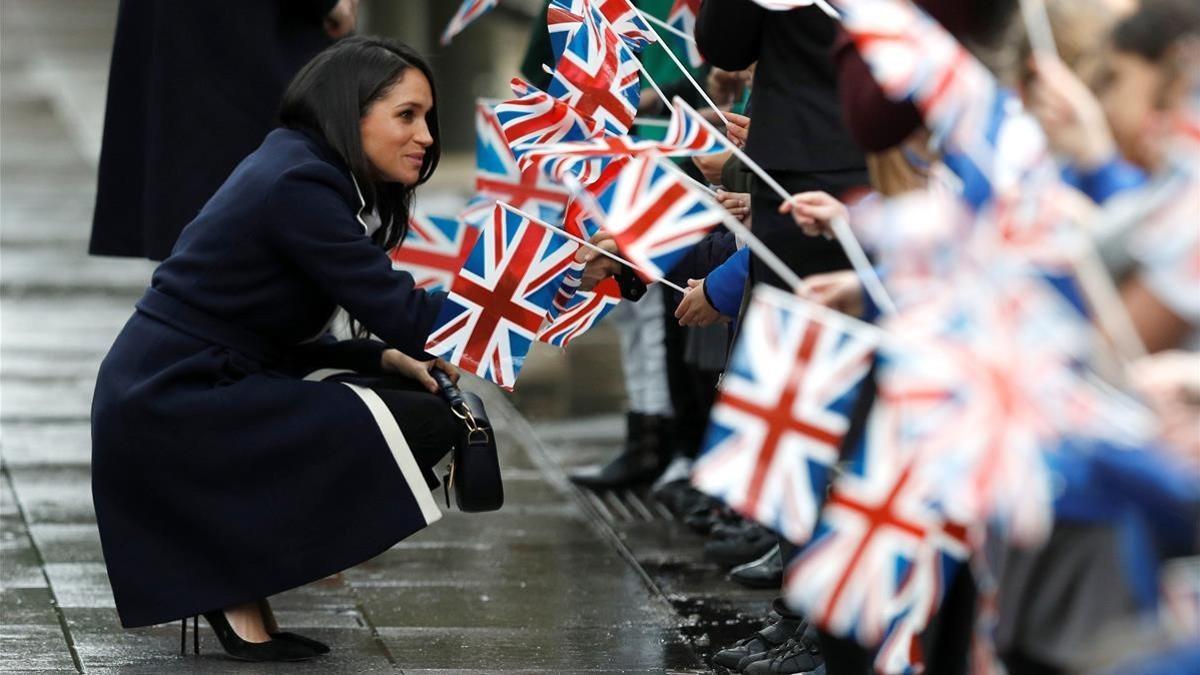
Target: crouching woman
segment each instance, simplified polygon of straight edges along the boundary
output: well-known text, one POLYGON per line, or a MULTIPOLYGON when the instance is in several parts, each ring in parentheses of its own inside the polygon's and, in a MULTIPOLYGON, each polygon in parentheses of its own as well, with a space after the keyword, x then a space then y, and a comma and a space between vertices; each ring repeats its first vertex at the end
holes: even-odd
POLYGON ((422 349, 444 296, 416 289, 411 275, 393 269, 386 252, 405 236, 415 188, 432 176, 440 155, 434 82, 427 62, 406 47, 378 39, 352 38, 327 49, 300 71, 285 93, 278 128, 240 164, 184 231, 101 365, 93 403, 93 495, 104 555, 121 623, 129 628, 204 614, 230 655, 251 660, 301 660, 329 650, 321 642, 278 630, 266 600, 274 594, 323 578, 371 558, 441 517, 430 491, 432 468, 453 445, 458 431, 446 405, 437 397, 431 367, 457 377, 451 366, 427 358, 422 349), (339 305, 363 328, 384 340, 335 340, 326 332, 339 305))

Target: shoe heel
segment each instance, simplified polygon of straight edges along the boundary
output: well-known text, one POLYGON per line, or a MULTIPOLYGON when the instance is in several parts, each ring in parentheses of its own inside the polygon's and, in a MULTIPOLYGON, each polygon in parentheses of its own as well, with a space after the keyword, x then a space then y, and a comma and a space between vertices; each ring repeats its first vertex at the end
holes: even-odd
MULTIPOLYGON (((200 653, 198 623, 198 615, 192 616, 193 624, 193 644, 194 654, 198 655, 200 653)), ((180 655, 186 655, 187 635, 187 624, 188 618, 184 617, 181 621, 181 648, 180 655)))

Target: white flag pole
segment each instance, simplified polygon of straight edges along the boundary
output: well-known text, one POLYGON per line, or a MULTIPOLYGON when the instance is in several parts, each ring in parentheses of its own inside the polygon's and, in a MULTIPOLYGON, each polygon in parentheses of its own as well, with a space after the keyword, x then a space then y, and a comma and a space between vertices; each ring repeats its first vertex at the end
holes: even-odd
MULTIPOLYGON (((610 252, 599 246, 567 232, 563 229, 539 219, 510 205, 504 204, 508 208, 544 228, 552 231, 574 242, 592 250, 630 268, 646 272, 645 269, 617 255, 610 252)), ((686 293, 686 290, 663 278, 659 277, 655 281, 682 293, 686 293)))
POLYGON ((688 42, 694 44, 696 43, 694 36, 688 34, 651 15, 643 15, 643 18, 646 20, 688 42))
MULTIPOLYGON (((865 290, 879 309, 885 312, 894 311, 895 305, 887 294, 882 284, 857 240, 847 226, 843 223, 841 228, 834 224, 833 231, 856 272, 862 281, 865 290)), ((712 125, 677 96, 674 102, 676 106, 684 106, 682 110, 683 114, 691 113, 697 121, 711 133, 720 138, 729 150, 786 202, 791 202, 791 195, 759 165, 747 156, 744 152, 716 130, 712 125)))
POLYGON ((660 44, 668 56, 701 96, 706 103, 717 115, 725 125, 729 126, 729 121, 719 109, 706 92, 696 81, 688 68, 684 66, 678 58, 647 19, 645 14, 628 0, 626 0, 627 5, 646 23, 651 33, 660 44))
POLYGON ((820 9, 829 17, 835 20, 840 20, 841 17, 837 10, 833 7, 825 0, 814 0, 814 4, 820 9))
POLYGON ((1035 55, 1040 54, 1046 56, 1059 56, 1046 8, 1043 0, 1020 0, 1019 4, 1022 18, 1032 50, 1035 55))

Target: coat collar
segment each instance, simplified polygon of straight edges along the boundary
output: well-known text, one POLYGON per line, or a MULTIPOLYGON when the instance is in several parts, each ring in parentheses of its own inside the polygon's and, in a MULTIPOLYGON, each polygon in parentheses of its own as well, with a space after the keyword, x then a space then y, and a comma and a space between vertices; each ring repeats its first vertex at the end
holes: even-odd
POLYGON ((381 220, 375 210, 367 212, 365 199, 358 182, 353 173, 341 158, 320 135, 311 129, 301 127, 296 129, 315 145, 322 158, 338 167, 352 182, 358 202, 358 206, 355 216, 369 238, 381 227, 381 220))
POLYGON ((356 177, 351 173, 350 177, 354 185, 359 202, 359 207, 356 213, 356 218, 364 229, 365 234, 369 237, 373 235, 381 226, 381 220, 376 211, 374 210, 364 214, 366 210, 366 203, 356 177))

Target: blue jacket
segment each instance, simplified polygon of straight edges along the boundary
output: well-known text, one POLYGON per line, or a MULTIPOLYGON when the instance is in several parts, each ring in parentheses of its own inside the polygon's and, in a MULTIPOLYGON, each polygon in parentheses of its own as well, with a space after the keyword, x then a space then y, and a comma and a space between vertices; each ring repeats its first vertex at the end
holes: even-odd
POLYGON ((705 279, 704 288, 706 298, 713 307, 723 315, 732 318, 738 315, 749 271, 750 248, 742 248, 734 253, 721 264, 711 271, 705 279))
POLYGON ((1083 171, 1073 166, 1062 167, 1061 174, 1063 181, 1078 189, 1098 204, 1103 204, 1110 197, 1124 190, 1139 186, 1145 182, 1147 175, 1142 171, 1118 156, 1114 156, 1093 171, 1083 171))

